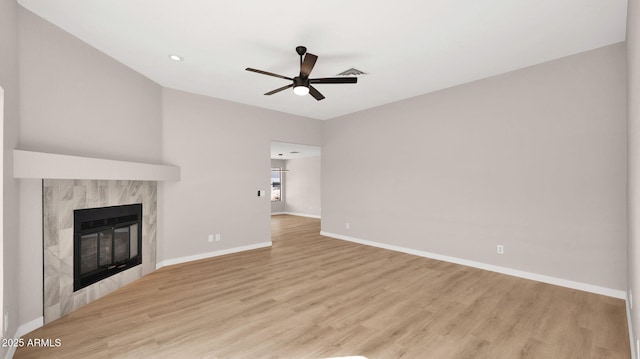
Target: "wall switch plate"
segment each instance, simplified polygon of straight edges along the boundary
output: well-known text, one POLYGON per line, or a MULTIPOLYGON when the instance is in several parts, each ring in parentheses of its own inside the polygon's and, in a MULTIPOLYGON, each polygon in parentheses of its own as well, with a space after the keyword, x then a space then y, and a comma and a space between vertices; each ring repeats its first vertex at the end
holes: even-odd
POLYGON ((220 234, 216 234, 215 237, 215 241, 219 241, 221 240, 221 236, 220 234))
POLYGON ((213 242, 214 241, 214 237, 213 234, 209 234, 208 239, 209 242, 213 242))
POLYGON ((4 316, 4 327, 3 329, 5 334, 7 332, 9 325, 9 313, 5 313, 4 316))
POLYGON ((500 254, 504 254, 504 246, 502 245, 497 245, 497 253, 500 254))
POLYGON ((348 222, 346 222, 345 226, 347 230, 350 229, 350 223, 348 222))

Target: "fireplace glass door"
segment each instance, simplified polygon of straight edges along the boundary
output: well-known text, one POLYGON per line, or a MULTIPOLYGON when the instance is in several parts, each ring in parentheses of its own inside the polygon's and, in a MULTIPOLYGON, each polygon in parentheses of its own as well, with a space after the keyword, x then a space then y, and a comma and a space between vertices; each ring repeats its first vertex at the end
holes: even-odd
POLYGON ((74 290, 80 289, 116 273, 141 263, 141 234, 142 208, 139 204, 74 211, 74 230, 75 244, 74 290))
POLYGON ((93 272, 100 269, 110 269, 121 265, 138 256, 138 223, 128 226, 97 231, 93 233, 84 234, 80 236, 80 274, 85 274, 93 272))
POLYGON ((81 236, 81 274, 88 273, 97 269, 98 265, 97 256, 98 241, 99 233, 89 233, 81 236))

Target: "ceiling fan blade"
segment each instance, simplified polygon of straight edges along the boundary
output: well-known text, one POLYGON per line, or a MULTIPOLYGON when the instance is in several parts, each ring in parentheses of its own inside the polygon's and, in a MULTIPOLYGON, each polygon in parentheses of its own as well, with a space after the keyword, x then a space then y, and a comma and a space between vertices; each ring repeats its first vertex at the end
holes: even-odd
POLYGON ((315 55, 308 52, 305 56, 300 68, 300 74, 305 77, 308 77, 312 70, 317 60, 318 56, 315 55))
POLYGON ((357 78, 355 77, 334 77, 332 78, 323 78, 309 79, 309 83, 316 84, 338 84, 357 83, 357 78))
POLYGON ((288 77, 265 71, 251 68, 246 68, 247 71, 255 72, 257 73, 266 75, 280 78, 293 81, 292 80, 294 79, 288 77))
POLYGON ((273 90, 264 94, 265 95, 272 95, 276 93, 280 92, 286 89, 293 87, 293 84, 289 84, 289 85, 284 86, 280 88, 273 90))
POLYGON ((319 101, 325 98, 325 96, 323 95, 316 89, 312 86, 309 86, 309 94, 319 101))

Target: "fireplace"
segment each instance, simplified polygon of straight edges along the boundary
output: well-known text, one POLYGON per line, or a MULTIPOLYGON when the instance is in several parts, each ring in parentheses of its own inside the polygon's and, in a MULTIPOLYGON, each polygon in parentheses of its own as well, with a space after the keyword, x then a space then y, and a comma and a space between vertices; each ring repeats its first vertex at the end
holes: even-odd
POLYGON ((134 204, 106 207, 74 210, 74 292, 106 278, 142 263, 142 204, 134 204))
MULTIPOLYGON (((42 184, 43 204, 43 245, 44 285, 43 289, 44 305, 44 324, 50 323, 156 270, 157 188, 157 181, 62 179, 44 179, 42 184), (143 245, 137 249, 141 256, 142 263, 116 274, 75 291, 74 282, 78 282, 79 265, 76 261, 77 256, 75 252, 77 236, 73 236, 77 228, 82 228, 77 223, 74 227, 74 212, 78 210, 142 204, 141 236, 138 228, 137 234, 143 245)), ((129 253, 135 253, 135 249, 130 248, 129 253)), ((115 215, 102 218, 123 216, 115 215)))

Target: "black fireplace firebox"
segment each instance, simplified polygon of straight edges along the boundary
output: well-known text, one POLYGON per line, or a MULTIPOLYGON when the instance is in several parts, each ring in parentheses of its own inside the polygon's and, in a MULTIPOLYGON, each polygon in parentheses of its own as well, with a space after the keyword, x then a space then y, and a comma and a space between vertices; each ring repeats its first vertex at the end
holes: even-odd
POLYGON ((117 273, 138 265, 142 263, 142 204, 132 204, 119 206, 74 210, 74 292, 117 273))

